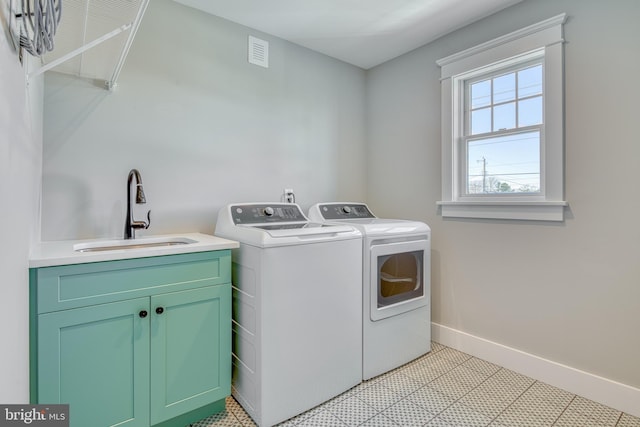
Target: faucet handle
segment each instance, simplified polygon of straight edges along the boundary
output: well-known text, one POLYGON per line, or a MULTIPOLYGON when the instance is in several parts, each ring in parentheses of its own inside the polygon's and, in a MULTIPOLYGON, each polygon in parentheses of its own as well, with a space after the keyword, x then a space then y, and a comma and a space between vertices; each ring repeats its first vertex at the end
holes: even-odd
POLYGON ((148 229, 150 225, 150 209, 147 214, 147 221, 132 221, 129 226, 133 229, 148 229))

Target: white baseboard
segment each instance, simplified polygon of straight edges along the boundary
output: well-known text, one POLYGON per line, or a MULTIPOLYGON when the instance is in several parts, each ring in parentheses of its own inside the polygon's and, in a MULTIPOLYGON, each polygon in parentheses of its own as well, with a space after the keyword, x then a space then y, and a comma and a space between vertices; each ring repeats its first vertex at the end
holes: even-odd
POLYGON ((445 326, 432 322, 432 339, 439 343, 522 374, 532 378, 635 416, 640 418, 640 389, 611 380, 546 359, 445 326))

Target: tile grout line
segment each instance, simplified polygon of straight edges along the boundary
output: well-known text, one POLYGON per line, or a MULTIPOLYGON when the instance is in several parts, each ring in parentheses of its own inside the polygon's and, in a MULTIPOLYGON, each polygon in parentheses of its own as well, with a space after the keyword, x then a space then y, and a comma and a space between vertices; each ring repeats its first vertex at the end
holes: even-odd
MULTIPOLYGON (((443 347, 438 350, 430 352, 420 357, 385 374, 380 375, 380 377, 388 377, 394 375, 399 374, 402 369, 407 367, 411 365, 419 363, 418 360, 424 358, 425 356, 432 357, 436 355, 448 347, 443 347), (391 373, 397 371, 395 374, 391 373)), ((397 401, 379 411, 375 408, 374 408, 377 412, 371 417, 357 425, 361 426, 378 415, 382 415, 389 419, 396 425, 398 425, 395 420, 391 419, 383 414, 383 412, 401 401, 407 399, 411 395, 417 392, 421 387, 419 389, 412 392, 403 397, 397 401)), ((422 387, 427 387, 429 383, 430 383, 444 376, 453 370, 472 358, 471 356, 461 363, 449 359, 445 357, 444 358, 451 362, 456 363, 455 367, 443 373, 427 383, 422 387)), ((371 385, 377 384, 384 380, 384 378, 381 378, 374 381, 371 385)), ((441 411, 428 421, 429 422, 438 416, 442 411, 441 411)), ((362 392, 359 392, 353 395, 356 396, 362 392)), ((390 391, 395 392, 395 390, 389 389, 390 391)), ((389 388, 385 386, 381 384, 382 387, 389 388)), ((338 418, 343 422, 343 419, 338 418)), ((445 410, 450 406, 450 404, 445 410)), ((427 412, 432 413, 428 411, 427 412)))
MULTIPOLYGON (((457 403, 458 403, 471 392, 490 380, 492 378, 502 371, 509 371, 505 368, 502 367, 490 375, 475 386, 466 392, 460 397, 456 399, 450 404, 436 414, 429 422, 436 418, 457 403)), ((483 416, 490 418, 490 422, 486 425, 489 426, 503 413, 510 407, 525 393, 536 383, 535 379, 534 382, 515 398, 516 399, 512 402, 496 416, 492 418, 481 413, 461 403, 460 404, 483 416)), ((474 356, 469 355, 469 357, 462 362, 457 364, 455 367, 435 378, 425 385, 426 388, 429 384, 442 377, 461 366, 466 362, 474 358, 474 356)), ((482 372, 478 372, 471 368, 467 368, 473 371, 482 374, 482 372)), ((466 355, 468 353, 460 352, 466 355)), ((482 359, 476 358, 479 360, 484 360, 482 359)), ((456 362, 451 360, 449 361, 456 362)))
MULTIPOLYGON (((455 400, 435 415, 432 420, 439 416, 448 409, 460 401, 471 392, 485 383, 502 371, 509 371, 505 368, 501 367, 497 371, 490 375, 482 381, 455 400)), ((488 417, 491 421, 486 425, 489 426, 501 415, 529 390, 537 381, 535 380, 524 390, 504 409, 495 417, 488 417)), ((461 366, 466 362, 474 358, 470 354, 469 357, 455 367, 435 378, 425 385, 425 387, 436 380, 446 375, 455 369, 461 366)), ((475 409, 469 408, 474 412, 479 413, 475 409)), ((466 355, 467 353, 459 352, 466 355)), ((463 402, 461 405, 466 406, 463 402)), ((480 413, 480 415, 485 416, 484 414, 480 413)), ((471 368, 467 368, 472 370, 471 368)))
MULTIPOLYGON (((532 384, 528 387, 521 393, 510 403, 496 416, 493 418, 489 424, 490 425, 495 421, 510 408, 528 391, 539 381, 535 380, 534 380, 532 384)), ((503 369, 507 369, 505 368, 501 368, 501 370, 503 369)))
MULTIPOLYGON (((432 421, 448 409, 457 403, 465 396, 471 391, 475 389, 482 384, 492 377, 498 372, 504 368, 501 368, 493 374, 488 377, 476 386, 462 395, 462 396, 458 398, 453 400, 453 402, 440 411, 435 414, 425 425, 429 424, 432 421)), ((438 379, 443 377, 457 368, 461 366, 466 362, 474 358, 466 353, 455 350, 461 353, 470 356, 463 361, 459 363, 454 360, 444 358, 452 362, 456 363, 456 366, 441 374, 425 384, 424 387, 428 387, 429 384, 432 383, 438 379)), ((411 395, 416 393, 419 389, 402 398, 401 400, 408 398, 411 395)), ((440 351, 444 349, 438 350, 440 351)))
MULTIPOLYGON (((506 369, 502 367, 501 368, 489 376, 484 380, 476 386, 467 392, 438 414, 439 415, 446 410, 458 402, 465 396, 469 394, 472 391, 476 389, 481 385, 485 383, 490 379, 497 375, 497 374, 502 371, 506 369)), ((492 424, 497 418, 497 416, 493 418, 487 425, 488 426, 492 424)), ((498 416, 503 413, 507 409, 505 408, 498 416)), ((513 404, 513 402, 507 406, 507 408, 513 404)), ((515 399, 517 400, 524 392, 515 399)), ((472 409, 474 413, 478 411, 472 409)), ((481 416, 485 414, 480 413, 481 416)), ((531 386, 526 389, 528 390, 531 386)), ((463 403, 460 404, 464 405, 463 403)), ((471 359, 466 359, 469 360, 471 359)))
POLYGON ((557 419, 553 422, 552 427, 555 426, 565 413, 567 410, 575 400, 578 397, 574 393, 572 398, 566 406, 565 406, 560 414, 557 419))

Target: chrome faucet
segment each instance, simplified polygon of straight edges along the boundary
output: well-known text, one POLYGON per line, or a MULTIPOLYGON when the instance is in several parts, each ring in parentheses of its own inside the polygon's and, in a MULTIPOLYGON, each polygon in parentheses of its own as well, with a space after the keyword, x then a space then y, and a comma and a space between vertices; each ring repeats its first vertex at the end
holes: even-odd
POLYGON ((137 169, 132 169, 129 173, 127 183, 127 210, 124 233, 124 239, 135 239, 135 229, 148 229, 150 225, 150 209, 147 214, 147 222, 134 220, 133 215, 133 210, 131 204, 131 187, 134 176, 136 180, 136 195, 135 204, 143 204, 147 202, 143 191, 141 175, 137 169))

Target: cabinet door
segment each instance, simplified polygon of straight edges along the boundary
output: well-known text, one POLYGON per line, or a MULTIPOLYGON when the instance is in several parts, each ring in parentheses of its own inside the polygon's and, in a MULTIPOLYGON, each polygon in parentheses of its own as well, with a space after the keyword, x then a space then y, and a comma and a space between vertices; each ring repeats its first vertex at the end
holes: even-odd
POLYGON ((71 427, 102 426, 122 426, 133 427, 149 425, 149 372, 148 368, 149 354, 149 316, 142 318, 140 312, 149 310, 149 298, 131 300, 38 315, 38 402, 43 404, 52 403, 70 403, 70 423, 71 427))
POLYGON ((151 419, 152 425, 224 398, 230 394, 231 374, 231 289, 230 284, 226 284, 198 289, 159 295, 151 297, 151 419))

